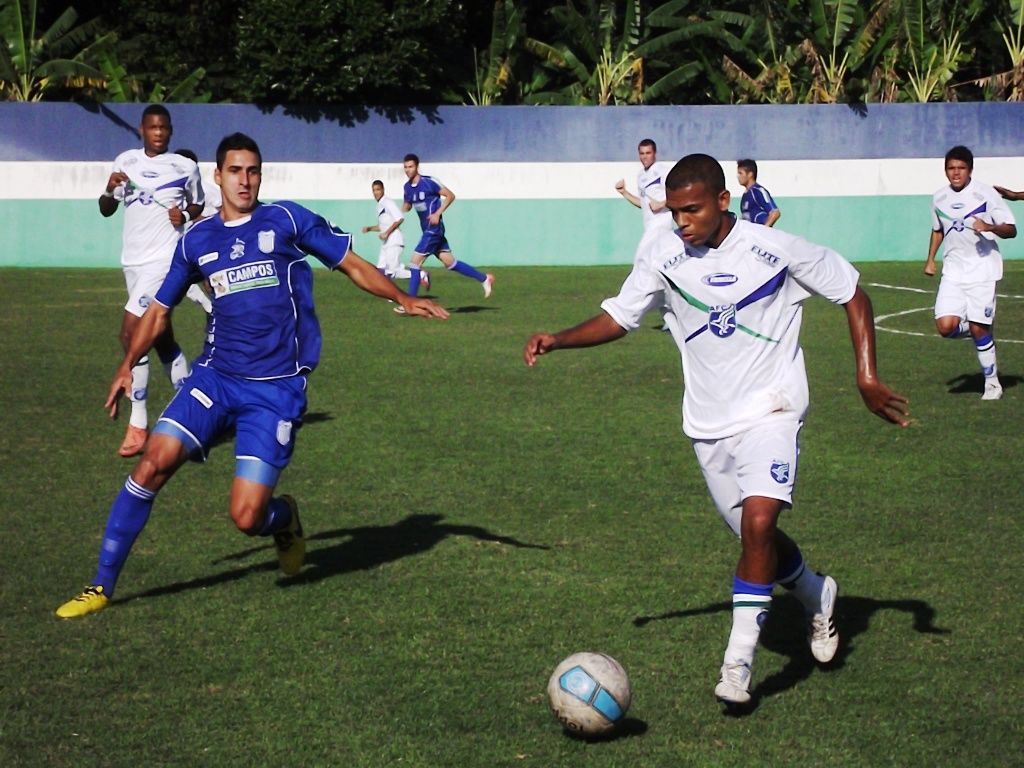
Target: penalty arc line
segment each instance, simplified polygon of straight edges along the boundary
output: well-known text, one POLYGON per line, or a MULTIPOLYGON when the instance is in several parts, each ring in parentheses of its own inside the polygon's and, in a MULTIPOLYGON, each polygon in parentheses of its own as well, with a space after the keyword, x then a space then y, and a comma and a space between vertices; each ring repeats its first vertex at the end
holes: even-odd
MULTIPOLYGON (((887 320, 919 312, 931 311, 933 307, 920 307, 876 316, 875 329, 893 334, 920 337, 929 337, 944 340, 936 334, 911 331, 884 327, 882 323, 887 320)), ((866 283, 866 286, 919 293, 931 293, 922 289, 878 283, 866 283)), ((1004 338, 997 338, 997 345, 1001 343, 1024 344, 1024 340, 1004 338)), ((997 294, 997 298, 1016 299, 1024 299, 1024 296, 1008 294, 997 294)))

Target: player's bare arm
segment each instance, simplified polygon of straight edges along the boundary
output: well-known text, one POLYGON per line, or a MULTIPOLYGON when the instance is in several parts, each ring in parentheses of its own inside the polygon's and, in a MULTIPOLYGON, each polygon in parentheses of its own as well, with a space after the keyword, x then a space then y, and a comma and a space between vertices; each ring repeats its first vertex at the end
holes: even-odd
POLYGON ((427 299, 412 297, 402 291, 390 280, 379 272, 375 267, 351 250, 336 268, 348 277, 357 287, 376 296, 390 300, 401 305, 409 315, 443 319, 448 319, 449 313, 442 307, 427 299))
POLYGON ((111 173, 104 192, 98 197, 99 210, 104 217, 109 217, 115 212, 118 206, 118 200, 112 196, 115 189, 129 181, 129 177, 124 172, 116 171, 111 173))
POLYGON ((776 208, 769 212, 767 219, 764 225, 768 227, 773 227, 776 222, 778 221, 781 216, 781 211, 777 208, 776 208))
POLYGON ((443 185, 438 193, 442 200, 442 203, 439 209, 433 213, 429 215, 428 220, 430 224, 436 226, 440 221, 443 214, 455 200, 455 195, 451 190, 443 185))
POLYGON ((638 208, 641 207, 641 202, 639 198, 627 190, 623 179, 621 179, 616 182, 615 187, 616 191, 623 197, 633 205, 638 208))
POLYGON ((855 354, 857 385, 865 404, 871 412, 888 421, 903 426, 909 425, 909 416, 906 397, 893 391, 878 378, 875 347, 874 317, 870 298, 859 286, 853 297, 844 305, 847 313, 850 334, 855 354))
POLYGON ((1005 199, 1013 201, 1019 201, 1024 200, 1024 191, 1014 191, 1007 188, 996 185, 994 185, 994 189, 1005 199))
POLYGON ((170 309, 153 300, 137 324, 133 333, 124 358, 116 371, 104 406, 108 411, 110 418, 117 419, 120 397, 132 390, 132 369, 153 345, 155 341, 167 328, 170 315, 170 309))
POLYGON ((183 209, 173 206, 168 209, 168 217, 172 225, 176 227, 180 227, 189 222, 194 221, 201 217, 203 206, 193 203, 191 203, 183 209), (187 217, 184 215, 187 211, 187 217))
POLYGON ((942 241, 943 237, 941 230, 933 230, 931 234, 926 262, 924 268, 924 274, 928 276, 934 276, 936 273, 936 263, 935 259, 938 248, 942 241))
POLYGON ((542 333, 534 334, 527 342, 523 353, 524 361, 527 366, 534 366, 538 357, 556 349, 596 346, 616 340, 626 335, 627 331, 608 314, 603 312, 574 327, 560 331, 556 334, 542 333))
POLYGON ((971 225, 972 229, 977 232, 989 232, 1002 239, 1011 239, 1016 237, 1017 231, 1015 225, 1007 223, 995 224, 987 222, 979 218, 974 218, 971 225))

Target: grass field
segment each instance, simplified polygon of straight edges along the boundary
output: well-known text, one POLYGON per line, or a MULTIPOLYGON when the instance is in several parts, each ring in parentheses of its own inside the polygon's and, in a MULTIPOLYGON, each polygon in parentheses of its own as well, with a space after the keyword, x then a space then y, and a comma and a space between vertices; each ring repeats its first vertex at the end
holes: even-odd
MULTIPOLYGON (((1022 542, 1020 455, 1024 455, 1024 262, 1010 262, 996 328, 1005 398, 985 403, 972 344, 940 340, 931 333, 932 283, 915 264, 859 264, 883 327, 914 334, 878 333, 881 375, 909 397, 915 424, 902 431, 867 413, 856 394, 844 313, 820 300, 807 303, 804 336, 812 392, 796 506, 783 520, 813 566, 829 570, 840 582, 839 622, 844 641, 832 669, 812 667, 795 601, 778 593, 754 670, 758 707, 746 717, 725 717, 711 695, 730 625, 730 585, 738 547, 716 516, 679 423, 679 355, 654 318, 626 340, 598 349, 556 353, 529 371, 519 356, 528 334, 581 321, 619 287, 625 268, 520 268, 501 271, 493 298, 484 303, 475 283, 435 271, 432 291, 454 313, 447 324, 400 318, 338 276, 317 271, 317 299, 325 336, 323 363, 311 380, 310 414, 280 488, 299 498, 310 539, 306 570, 289 581, 279 576, 272 546, 237 533, 225 512, 234 455, 226 444, 203 466, 187 466, 162 493, 106 611, 81 621, 60 622, 52 610, 90 580, 108 507, 132 465, 116 457, 124 423, 110 424, 101 406, 116 362, 123 285, 120 271, 0 270, 0 472, 3 478, 0 649, 0 765, 7 766, 908 766, 1023 766, 1021 627, 1014 596, 1022 542), (582 649, 614 655, 631 672, 635 700, 621 737, 593 744, 565 737, 545 706, 546 677, 562 657, 582 649)), ((177 333, 191 355, 199 350, 199 310, 187 305, 176 312, 177 333)), ((154 374, 151 395, 158 408, 170 395, 166 380, 154 374)))

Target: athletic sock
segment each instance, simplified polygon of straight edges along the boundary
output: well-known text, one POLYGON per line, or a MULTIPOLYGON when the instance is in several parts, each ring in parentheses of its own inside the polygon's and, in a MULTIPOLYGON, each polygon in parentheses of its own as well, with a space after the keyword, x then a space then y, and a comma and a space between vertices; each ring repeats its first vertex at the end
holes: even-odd
POLYGON ((824 577, 807 568, 798 547, 792 556, 785 562, 780 564, 778 570, 777 583, 785 589, 791 591, 804 607, 808 613, 817 613, 821 607, 821 597, 824 581, 824 577))
POLYGON ((944 338, 957 339, 966 337, 970 335, 970 326, 968 321, 965 319, 960 321, 960 322, 956 329, 949 333, 944 335, 944 338))
POLYGON ((454 261, 448 269, 456 272, 462 275, 473 279, 483 283, 486 279, 486 276, 478 271, 466 262, 454 261))
POLYGON ((988 380, 997 380, 996 350, 993 338, 991 334, 986 334, 984 337, 974 340, 978 358, 984 377, 988 380))
POLYGON ((130 425, 145 430, 148 426, 147 400, 149 371, 149 357, 144 355, 132 369, 132 390, 129 394, 131 404, 130 425))
POLYGON ((757 584, 745 581, 736 576, 733 582, 733 623, 724 659, 724 664, 752 664, 762 625, 768 613, 772 599, 773 584, 757 584))
POLYGON ((413 297, 417 297, 420 283, 421 273, 420 267, 415 266, 410 266, 410 273, 408 289, 408 294, 413 297))
POLYGON ((168 356, 160 355, 161 362, 168 377, 175 389, 180 388, 182 382, 190 373, 188 361, 179 346, 175 345, 175 351, 168 356))
POLYGON ((113 504, 110 511, 99 555, 99 560, 94 584, 102 586, 105 594, 109 597, 113 594, 117 580, 136 538, 146 524, 152 508, 156 493, 144 488, 129 477, 113 504))
POLYGON ((279 531, 286 529, 290 523, 292 518, 292 514, 291 507, 279 497, 275 497, 270 500, 268 505, 263 526, 257 534, 261 536, 269 536, 279 531))

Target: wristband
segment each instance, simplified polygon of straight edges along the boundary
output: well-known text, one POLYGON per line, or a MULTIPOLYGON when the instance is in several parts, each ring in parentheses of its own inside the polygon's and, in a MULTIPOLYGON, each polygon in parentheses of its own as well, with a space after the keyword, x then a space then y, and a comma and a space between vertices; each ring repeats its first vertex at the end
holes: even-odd
POLYGON ((110 192, 105 190, 101 195, 101 197, 108 198, 113 198, 114 196, 113 192, 110 192))
POLYGON ((189 223, 192 219, 191 215, 187 209, 182 209, 182 212, 185 224, 189 223))

